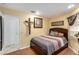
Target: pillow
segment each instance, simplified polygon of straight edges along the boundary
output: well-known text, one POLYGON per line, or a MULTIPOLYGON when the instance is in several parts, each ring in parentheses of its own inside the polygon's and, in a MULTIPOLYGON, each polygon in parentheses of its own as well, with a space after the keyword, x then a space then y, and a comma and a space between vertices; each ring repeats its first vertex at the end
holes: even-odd
POLYGON ((59 33, 55 31, 51 31, 49 35, 53 36, 57 36, 58 34, 59 33))
POLYGON ((59 37, 63 37, 65 35, 62 33, 58 33, 57 37, 58 36, 59 37))

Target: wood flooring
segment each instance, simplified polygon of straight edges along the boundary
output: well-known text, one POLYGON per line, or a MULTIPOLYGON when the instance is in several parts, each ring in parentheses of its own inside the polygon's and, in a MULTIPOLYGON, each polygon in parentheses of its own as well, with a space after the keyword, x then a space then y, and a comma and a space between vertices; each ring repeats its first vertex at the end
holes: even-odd
MULTIPOLYGON (((43 53, 37 49, 38 50, 31 49, 33 48, 27 48, 25 49, 24 49, 13 52, 6 54, 7 55, 43 55, 43 53)), ((59 55, 77 55, 69 48, 67 48, 65 49, 58 54, 59 55)))

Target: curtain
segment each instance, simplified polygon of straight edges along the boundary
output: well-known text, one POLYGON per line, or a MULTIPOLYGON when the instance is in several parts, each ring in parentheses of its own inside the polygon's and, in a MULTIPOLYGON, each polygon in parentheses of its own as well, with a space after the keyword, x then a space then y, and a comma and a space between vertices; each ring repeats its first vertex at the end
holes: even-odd
POLYGON ((3 20, 4 26, 4 39, 3 46, 3 50, 7 50, 5 51, 13 49, 17 48, 15 49, 19 48, 20 38, 20 29, 19 18, 15 16, 8 15, 4 15, 3 19, 4 21, 3 20))

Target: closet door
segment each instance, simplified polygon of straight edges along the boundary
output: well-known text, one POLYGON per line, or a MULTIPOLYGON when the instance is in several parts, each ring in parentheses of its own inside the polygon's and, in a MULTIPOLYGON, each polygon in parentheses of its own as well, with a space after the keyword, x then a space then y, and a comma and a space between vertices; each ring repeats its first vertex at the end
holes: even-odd
POLYGON ((20 34, 19 28, 20 30, 19 25, 20 25, 19 22, 19 18, 14 16, 6 15, 4 15, 4 49, 8 50, 15 49, 19 48, 19 44, 20 34))
POLYGON ((0 16, 0 50, 2 50, 2 16, 0 16))

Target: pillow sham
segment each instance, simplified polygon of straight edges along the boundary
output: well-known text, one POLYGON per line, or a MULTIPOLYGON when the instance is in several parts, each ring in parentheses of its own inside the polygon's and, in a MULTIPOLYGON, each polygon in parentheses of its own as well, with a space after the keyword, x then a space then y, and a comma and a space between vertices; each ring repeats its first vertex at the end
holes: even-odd
POLYGON ((54 36, 58 36, 58 32, 54 31, 51 31, 49 35, 54 36))
POLYGON ((51 36, 59 37, 63 37, 65 35, 63 33, 55 31, 52 31, 48 34, 51 36))
POLYGON ((59 32, 57 36, 59 37, 63 37, 64 35, 64 34, 59 32))

